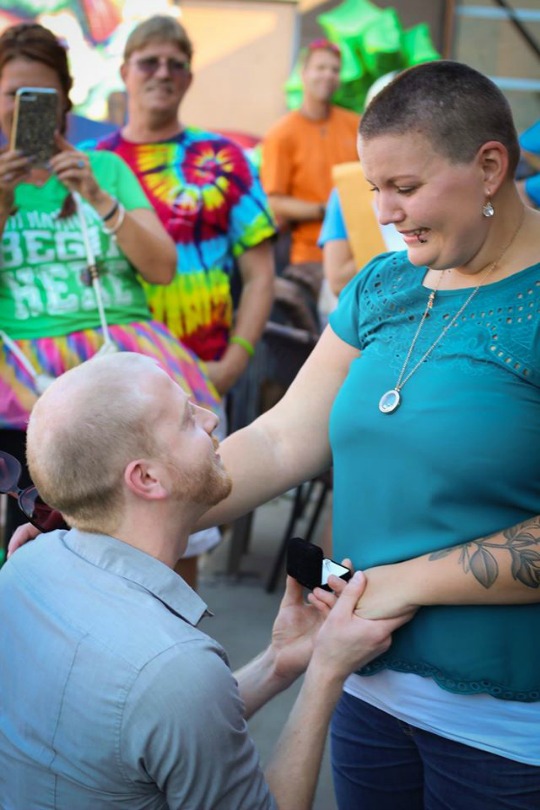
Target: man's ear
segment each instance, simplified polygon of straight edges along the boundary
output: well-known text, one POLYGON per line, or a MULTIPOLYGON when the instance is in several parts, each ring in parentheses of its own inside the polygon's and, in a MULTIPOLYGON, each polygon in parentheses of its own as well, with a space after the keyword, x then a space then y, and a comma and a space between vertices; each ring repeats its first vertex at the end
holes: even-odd
POLYGON ((128 67, 126 63, 127 62, 123 62, 120 67, 120 68, 119 72, 123 82, 126 83, 126 78, 128 67))
POLYGON ((507 177, 509 165, 509 158, 507 149, 500 141, 488 141, 479 148, 477 157, 482 174, 484 183, 484 188, 486 197, 493 197, 507 177))
POLYGON ((124 474, 124 482, 131 493, 140 498, 148 500, 162 500, 167 497, 168 493, 166 489, 161 482, 161 469, 159 463, 143 459, 138 459, 129 463, 126 468, 124 474))

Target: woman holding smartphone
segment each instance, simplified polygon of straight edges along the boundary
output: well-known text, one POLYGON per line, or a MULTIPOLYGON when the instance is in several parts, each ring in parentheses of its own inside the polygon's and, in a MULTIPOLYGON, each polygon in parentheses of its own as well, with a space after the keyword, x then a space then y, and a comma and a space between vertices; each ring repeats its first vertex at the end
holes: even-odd
MULTIPOLYGON (((73 148, 66 138, 66 116, 71 107, 69 95, 72 84, 65 49, 51 32, 37 24, 24 24, 7 29, 0 38, 0 127, 7 142, 11 141, 17 94, 24 87, 53 89, 57 97, 57 128, 48 165, 42 165, 31 155, 6 147, 0 155, 0 231, 2 250, 0 261, 0 446, 24 460, 24 429, 41 387, 50 379, 106 349, 141 352, 155 358, 202 405, 214 408, 219 399, 199 360, 185 348, 162 325, 152 321, 139 278, 155 284, 168 284, 175 274, 176 250, 130 169, 118 156, 108 152, 87 153, 73 148), (88 269, 95 264, 100 281, 93 283, 88 269)), ((6 537, 10 535, 13 524, 6 526, 6 537)))

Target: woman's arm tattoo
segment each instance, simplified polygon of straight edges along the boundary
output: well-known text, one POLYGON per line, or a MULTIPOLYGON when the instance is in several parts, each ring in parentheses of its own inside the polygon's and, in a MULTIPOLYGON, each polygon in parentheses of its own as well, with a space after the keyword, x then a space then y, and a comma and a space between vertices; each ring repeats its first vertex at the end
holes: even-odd
POLYGON ((489 549, 505 550, 510 554, 512 578, 531 588, 540 588, 540 515, 529 520, 504 530, 504 531, 430 554, 428 560, 438 560, 455 553, 459 553, 458 561, 465 573, 472 573, 476 580, 487 589, 494 584, 499 574, 499 567, 496 557, 489 549), (493 542, 494 537, 502 537, 504 542, 493 542))

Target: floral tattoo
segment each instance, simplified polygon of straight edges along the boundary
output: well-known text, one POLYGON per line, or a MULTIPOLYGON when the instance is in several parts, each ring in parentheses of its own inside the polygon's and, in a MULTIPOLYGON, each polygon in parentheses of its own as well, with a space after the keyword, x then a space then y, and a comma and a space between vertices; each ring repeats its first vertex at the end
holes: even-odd
POLYGON ((504 537, 504 542, 492 542, 499 533, 464 543, 458 546, 431 553, 428 560, 441 559, 455 552, 459 552, 459 562, 465 573, 471 573, 480 584, 488 590, 495 582, 499 573, 499 565, 495 556, 489 549, 505 550, 510 554, 512 575, 515 580, 530 588, 540 588, 540 524, 540 516, 509 528, 500 533, 504 537))

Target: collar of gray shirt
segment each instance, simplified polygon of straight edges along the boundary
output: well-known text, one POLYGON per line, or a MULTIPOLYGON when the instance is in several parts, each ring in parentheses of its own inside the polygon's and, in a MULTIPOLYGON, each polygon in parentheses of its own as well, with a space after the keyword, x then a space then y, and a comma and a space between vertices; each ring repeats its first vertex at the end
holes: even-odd
MULTIPOLYGON (((70 551, 96 567, 133 582, 150 593, 177 615, 195 627, 205 615, 212 615, 204 602, 183 580, 178 574, 161 561, 121 540, 106 535, 89 533, 72 529, 68 531, 59 531, 52 534, 60 535, 59 539, 70 551)), ((43 543, 53 538, 43 537, 43 543)))

